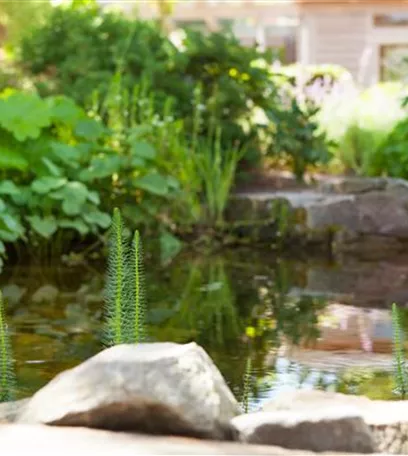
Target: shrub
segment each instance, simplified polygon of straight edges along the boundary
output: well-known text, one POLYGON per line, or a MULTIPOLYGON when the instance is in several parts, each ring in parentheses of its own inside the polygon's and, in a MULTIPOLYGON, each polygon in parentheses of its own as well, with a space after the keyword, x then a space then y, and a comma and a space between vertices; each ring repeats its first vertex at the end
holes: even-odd
POLYGON ((269 149, 269 153, 284 159, 289 162, 297 179, 302 180, 304 174, 309 166, 327 164, 331 156, 330 152, 331 142, 326 138, 326 134, 320 130, 316 117, 320 109, 313 100, 304 96, 301 88, 294 86, 290 80, 283 78, 280 82, 279 98, 280 102, 275 108, 265 112, 272 124, 268 127, 272 135, 272 142, 269 149))
POLYGON ((362 92, 358 91, 355 87, 351 87, 348 93, 339 93, 327 100, 318 116, 321 127, 327 134, 330 139, 336 142, 335 156, 342 165, 344 169, 353 171, 357 174, 367 176, 373 176, 381 173, 383 146, 384 142, 397 123, 404 117, 404 111, 401 105, 402 85, 393 83, 386 83, 377 85, 362 92))
POLYGON ((71 6, 54 8, 46 24, 35 28, 30 35, 23 40, 19 60, 29 74, 35 77, 40 93, 47 95, 63 93, 72 97, 82 105, 90 99, 95 90, 103 100, 110 88, 113 75, 119 72, 122 76, 121 85, 129 90, 143 79, 148 79, 157 104, 164 104, 169 97, 175 98, 175 114, 189 121, 193 115, 194 108, 192 102, 197 84, 202 86, 204 94, 202 134, 206 135, 206 126, 210 117, 216 114, 223 131, 223 144, 235 141, 236 145, 251 143, 252 148, 247 148, 247 157, 259 155, 258 129, 253 124, 251 115, 253 107, 268 108, 273 102, 273 86, 267 65, 260 65, 258 61, 270 59, 270 54, 259 53, 255 48, 246 48, 230 33, 203 33, 191 30, 187 32, 180 50, 164 35, 156 23, 145 21, 132 21, 117 13, 99 11, 95 6, 80 8, 71 6))
POLYGON ((83 237, 89 234, 96 234, 110 225, 110 218, 108 214, 114 204, 120 202, 134 223, 143 222, 145 226, 154 223, 158 214, 177 190, 178 184, 176 180, 159 172, 156 149, 127 128, 120 135, 104 126, 101 122, 91 118, 71 100, 65 97, 51 97, 43 99, 34 94, 18 92, 6 92, 0 99, 0 170, 3 178, 0 184, 0 251, 4 251, 4 242, 30 241, 29 246, 46 245, 46 241, 59 231, 60 246, 56 240, 51 245, 57 252, 73 237, 83 237))

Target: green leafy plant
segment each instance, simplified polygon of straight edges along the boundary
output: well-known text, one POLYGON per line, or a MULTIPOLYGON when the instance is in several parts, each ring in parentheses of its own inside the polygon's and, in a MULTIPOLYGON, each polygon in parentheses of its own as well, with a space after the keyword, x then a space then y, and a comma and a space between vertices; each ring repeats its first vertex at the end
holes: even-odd
POLYGON ((310 105, 302 106, 296 98, 289 95, 290 101, 272 110, 266 112, 271 122, 272 138, 272 143, 270 147, 270 152, 274 155, 279 157, 288 158, 296 178, 301 181, 308 167, 317 165, 327 164, 331 158, 330 149, 331 145, 324 132, 319 131, 319 125, 315 118, 320 109, 310 105))
POLYGON ((244 413, 248 413, 249 409, 249 402, 251 386, 252 374, 252 361, 250 356, 248 356, 245 369, 243 384, 243 391, 241 403, 244 413))
MULTIPOLYGON (((352 87, 347 91, 327 100, 318 116, 318 120, 322 130, 326 132, 328 137, 337 144, 333 149, 334 157, 343 167, 347 171, 352 171, 356 174, 364 176, 375 176, 387 172, 386 161, 393 156, 388 156, 384 144, 395 127, 405 116, 405 111, 401 105, 402 91, 402 85, 394 83, 382 83, 361 92, 352 87), (388 107, 384 113, 384 106, 388 107)), ((390 163, 391 170, 394 165, 390 163)))
POLYGON ((105 345, 110 346, 125 343, 141 343, 145 338, 145 286, 143 274, 143 264, 140 234, 136 230, 130 246, 126 234, 126 230, 119 209, 115 207, 110 235, 107 276, 105 289, 106 309, 105 313, 106 319, 104 341, 105 345))
POLYGON ((402 327, 398 308, 395 302, 392 306, 393 339, 393 349, 394 371, 395 392, 404 400, 408 390, 408 381, 405 360, 405 353, 402 335, 402 327))
POLYGON ((10 338, 6 320, 5 310, 1 290, 0 292, 0 402, 4 402, 13 400, 14 396, 15 382, 14 361, 11 349, 10 338))
POLYGON ((105 345, 115 345, 125 343, 127 339, 125 317, 126 319, 126 307, 128 303, 126 293, 126 274, 127 258, 128 254, 122 219, 119 209, 115 208, 112 223, 109 243, 107 276, 105 292, 106 304, 106 316, 107 322, 106 326, 105 345))

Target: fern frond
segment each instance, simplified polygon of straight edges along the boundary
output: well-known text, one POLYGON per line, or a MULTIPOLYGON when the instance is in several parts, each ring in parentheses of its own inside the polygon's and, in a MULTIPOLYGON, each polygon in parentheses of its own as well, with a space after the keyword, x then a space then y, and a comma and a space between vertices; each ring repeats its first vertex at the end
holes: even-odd
POLYGON ((115 207, 109 238, 108 264, 105 290, 106 312, 105 345, 110 346, 120 344, 126 342, 124 316, 126 305, 127 296, 126 289, 126 265, 128 254, 128 249, 124 233, 124 227, 119 209, 115 207))
POLYGON ((14 360, 12 354, 9 334, 6 320, 2 294, 0 290, 0 403, 14 400, 14 393, 16 382, 14 367, 14 360))
POLYGON ((396 392, 403 398, 406 396, 407 390, 407 375, 405 365, 405 358, 404 347, 402 337, 402 328, 399 311, 396 304, 394 302, 392 305, 392 314, 393 336, 393 350, 394 372, 394 379, 396 392))

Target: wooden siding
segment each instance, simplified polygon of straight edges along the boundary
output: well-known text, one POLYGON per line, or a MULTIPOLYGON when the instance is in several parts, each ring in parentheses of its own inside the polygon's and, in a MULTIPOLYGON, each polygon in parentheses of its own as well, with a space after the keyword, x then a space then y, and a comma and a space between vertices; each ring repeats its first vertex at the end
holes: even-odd
POLYGON ((343 66, 351 72, 356 78, 359 75, 367 44, 367 15, 363 13, 358 14, 353 13, 351 14, 317 14, 311 15, 308 22, 310 25, 310 55, 307 63, 318 64, 335 64, 343 66))

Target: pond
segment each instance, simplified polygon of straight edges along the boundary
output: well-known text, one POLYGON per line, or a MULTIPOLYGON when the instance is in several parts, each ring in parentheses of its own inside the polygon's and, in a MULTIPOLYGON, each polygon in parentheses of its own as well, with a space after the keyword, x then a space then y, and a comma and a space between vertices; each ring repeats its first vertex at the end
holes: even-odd
MULTIPOLYGON (((241 399, 245 391, 249 394, 249 409, 255 409, 282 389, 305 388, 331 389, 349 393, 362 393, 377 398, 394 398, 392 375, 392 327, 389 309, 392 301, 397 301, 401 306, 403 327, 407 328, 408 319, 404 306, 408 298, 408 260, 403 259, 393 263, 365 263, 351 262, 339 264, 319 259, 276 258, 270 252, 239 248, 213 257, 184 253, 165 268, 151 260, 146 262, 146 278, 148 298, 148 332, 151 339, 157 341, 196 342, 204 347, 220 369, 237 398, 241 399), (251 375, 246 375, 249 357, 251 361, 251 375)), ((7 303, 7 314, 16 366, 19 398, 30 395, 61 371, 75 365, 102 349, 104 263, 72 266, 58 264, 47 268, 34 265, 8 267, 0 275, 0 285, 7 303)))

